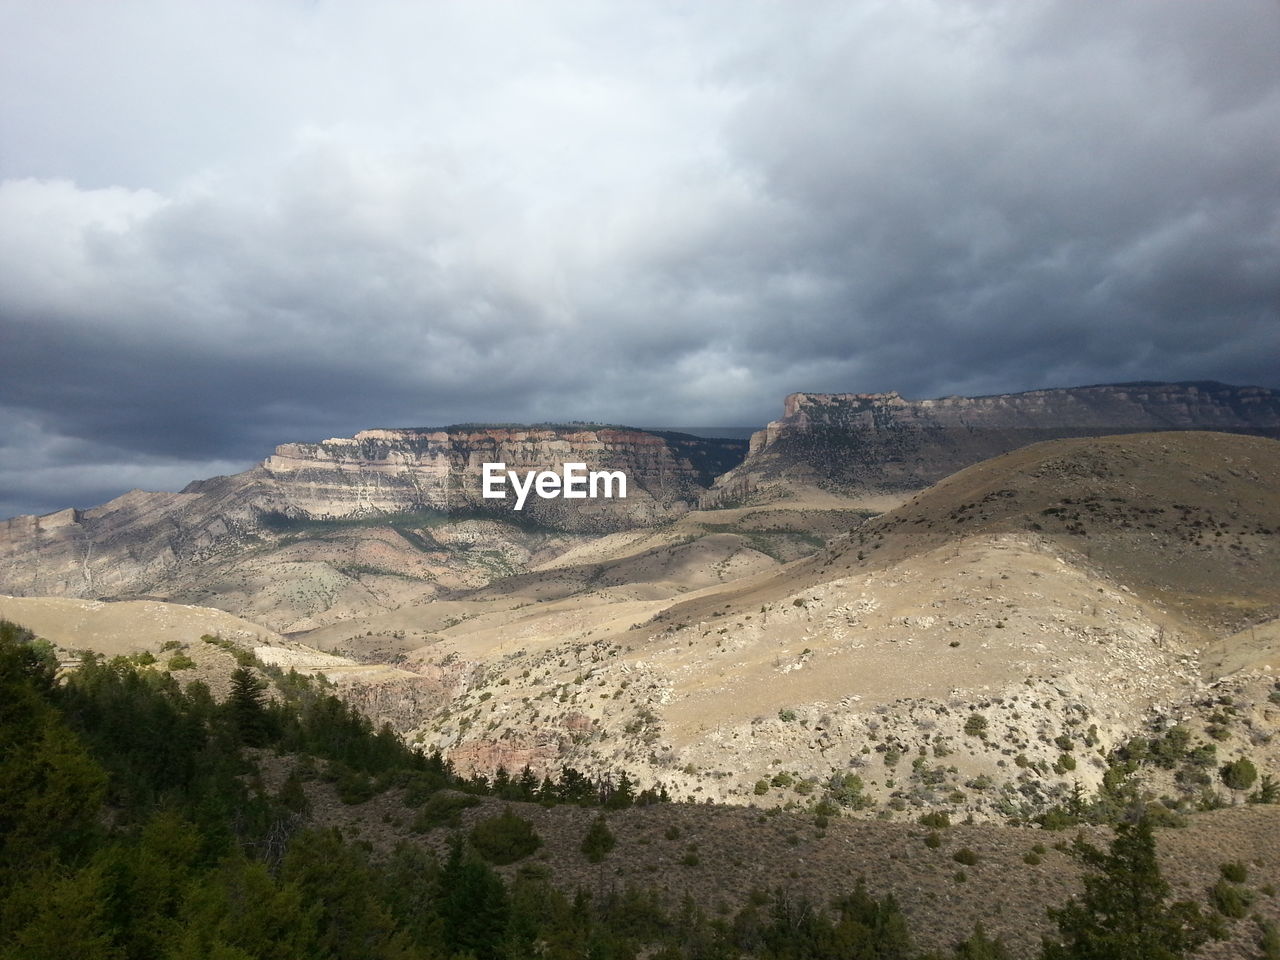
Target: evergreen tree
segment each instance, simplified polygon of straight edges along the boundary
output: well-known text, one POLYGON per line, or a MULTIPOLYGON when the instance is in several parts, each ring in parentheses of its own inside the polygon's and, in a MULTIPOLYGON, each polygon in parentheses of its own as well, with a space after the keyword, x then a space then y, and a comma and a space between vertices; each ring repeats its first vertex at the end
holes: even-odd
POLYGON ((590 863, 601 863, 616 844, 616 838, 609 829, 603 815, 595 817, 581 844, 581 850, 590 863))
POLYGON ((464 858, 461 838, 455 837, 450 849, 450 854, 441 871, 439 898, 443 934, 446 947, 455 954, 471 954, 479 960, 497 960, 503 953, 502 946, 509 918, 509 906, 502 879, 480 860, 464 858))
POLYGON ((605 804, 609 809, 624 809, 632 806, 635 802, 635 795, 634 784, 625 770, 620 773, 617 784, 612 790, 605 804))
POLYGON ((1220 936, 1219 924, 1189 901, 1167 902, 1171 888, 1159 871, 1151 825, 1144 819, 1135 824, 1119 824, 1109 851, 1104 852, 1078 837, 1074 846, 1077 857, 1094 872, 1084 877, 1084 893, 1061 909, 1048 911, 1058 927, 1058 937, 1045 939, 1042 956, 1046 960, 1178 960, 1190 954, 1212 937, 1220 936))
POLYGON ((970 937, 956 945, 954 955, 956 960, 1012 960, 1012 956, 1004 945, 1003 940, 998 937, 994 940, 987 937, 981 921, 975 925, 975 931, 970 937))
POLYGON ((539 783, 530 766, 526 764, 517 783, 520 800, 528 802, 534 801, 537 795, 539 783))
POLYGON ((268 738, 268 721, 262 682, 246 667, 239 667, 231 674, 231 690, 227 704, 233 728, 239 741, 248 746, 264 746, 268 738))

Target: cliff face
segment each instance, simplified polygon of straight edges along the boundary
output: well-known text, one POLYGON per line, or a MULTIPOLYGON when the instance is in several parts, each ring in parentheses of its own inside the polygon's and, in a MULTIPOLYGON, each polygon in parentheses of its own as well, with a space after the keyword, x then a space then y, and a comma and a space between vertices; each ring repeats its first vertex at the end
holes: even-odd
POLYGON ((709 440, 685 435, 624 429, 564 427, 462 427, 439 430, 368 430, 350 439, 333 439, 316 444, 284 444, 260 468, 278 492, 280 513, 332 518, 420 510, 510 512, 513 501, 482 498, 482 467, 487 462, 500 462, 515 472, 558 470, 566 462, 583 462, 589 470, 623 471, 628 479, 627 499, 566 500, 529 497, 521 512, 530 519, 573 530, 605 530, 656 522, 686 511, 717 476, 741 460, 744 444, 731 440, 709 440))
POLYGON ((792 394, 786 398, 783 417, 752 436, 747 461, 718 480, 703 502, 709 504, 749 495, 775 482, 792 481, 857 492, 893 492, 923 488, 969 465, 1042 440, 1164 430, 1208 430, 1280 437, 1280 392, 1260 387, 1238 387, 1204 381, 1200 383, 1139 383, 1054 389, 981 397, 956 397, 911 401, 894 392, 879 394, 792 394))
POLYGON ((478 426, 423 430, 368 430, 348 439, 281 445, 264 463, 242 474, 195 482, 180 493, 131 492, 99 507, 0 521, 0 593, 86 597, 155 596, 213 603, 236 612, 259 613, 251 604, 265 604, 266 622, 282 629, 319 612, 392 605, 456 586, 472 586, 513 569, 573 538, 659 522, 688 511, 717 475, 743 459, 745 443, 620 428, 478 426), (500 500, 482 498, 482 463, 505 462, 509 471, 559 470, 564 462, 582 462, 591 470, 621 470, 627 474, 627 499, 542 499, 531 493, 520 514, 513 511, 514 497, 500 500))

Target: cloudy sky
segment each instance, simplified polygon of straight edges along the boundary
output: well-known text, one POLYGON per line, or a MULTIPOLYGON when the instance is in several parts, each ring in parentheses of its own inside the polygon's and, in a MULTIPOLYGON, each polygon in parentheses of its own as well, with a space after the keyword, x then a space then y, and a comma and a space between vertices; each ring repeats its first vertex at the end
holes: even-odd
POLYGON ((1211 379, 1280 387, 1280 6, 1275 0, 772 2, 383 2, 271 0, 101 3, 0 0, 0 516, 100 502, 133 486, 174 490, 194 478, 244 469, 280 442, 349 434, 361 427, 579 418, 650 425, 758 424, 776 416, 788 391, 899 391, 913 398, 1140 379, 1211 379))

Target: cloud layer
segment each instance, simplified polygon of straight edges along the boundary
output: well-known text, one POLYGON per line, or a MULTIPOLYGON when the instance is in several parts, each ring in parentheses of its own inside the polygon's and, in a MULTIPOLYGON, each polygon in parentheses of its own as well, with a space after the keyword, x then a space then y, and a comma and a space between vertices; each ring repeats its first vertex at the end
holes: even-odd
POLYGON ((95 503, 133 485, 164 487, 247 465, 281 441, 347 434, 362 427, 488 420, 592 419, 643 424, 756 424, 776 415, 785 392, 896 389, 915 397, 1138 379, 1212 379, 1274 386, 1280 335, 1280 8, 1264 0, 1226 4, 1008 2, 608 4, 244 3, 8 3, 0 13, 0 515, 95 503))

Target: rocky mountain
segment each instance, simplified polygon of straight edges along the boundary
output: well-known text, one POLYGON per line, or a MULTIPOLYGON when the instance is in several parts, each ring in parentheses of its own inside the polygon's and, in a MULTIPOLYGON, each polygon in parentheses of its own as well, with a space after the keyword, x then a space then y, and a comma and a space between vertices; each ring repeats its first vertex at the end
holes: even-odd
MULTIPOLYGON (((857 785, 855 805, 880 816, 911 817, 942 806, 954 817, 1028 816, 1065 800, 1076 786, 1092 794, 1109 774, 1113 749, 1179 724, 1198 764, 1252 757, 1262 771, 1277 772, 1280 715, 1270 672, 1280 666, 1277 637, 1280 498, 1280 442, 1263 438, 1188 431, 1047 441, 967 468, 884 515, 860 523, 851 510, 825 548, 780 567, 761 562, 758 547, 786 530, 783 505, 702 512, 636 542, 616 542, 612 559, 583 551, 452 602, 447 620, 430 620, 430 610, 397 611, 398 627, 425 629, 405 663, 455 670, 447 710, 420 718, 410 735, 447 751, 463 769, 571 764, 596 771, 623 768, 666 783, 678 797, 771 805, 800 802, 837 777, 857 785)), ((1157 773, 1170 797, 1191 804, 1209 780, 1179 762, 1157 773)), ((363 642, 349 624, 343 653, 363 642)))
POLYGON ((743 442, 597 426, 469 426, 416 430, 372 430, 320 443, 282 445, 260 465, 244 473, 193 483, 180 493, 131 492, 96 508, 13 518, 0 525, 0 593, 105 598, 148 596, 211 604, 286 630, 316 625, 311 620, 362 614, 457 587, 474 587, 593 535, 664 521, 687 512, 718 474, 738 463, 746 450, 743 442), (627 498, 562 500, 531 496, 518 514, 512 500, 482 497, 482 464, 503 462, 512 471, 557 470, 566 462, 584 463, 588 469, 626 472, 627 498))
POLYGON ((1143 382, 1034 391, 990 396, 908 400, 895 392, 876 394, 792 394, 785 399, 784 416, 753 436, 745 463, 721 477, 704 501, 706 505, 740 500, 801 483, 860 495, 921 489, 967 466, 1038 441, 1060 438, 1171 430, 1207 430, 1280 437, 1280 391, 1259 387, 1240 387, 1211 382, 1162 383, 1143 382))

